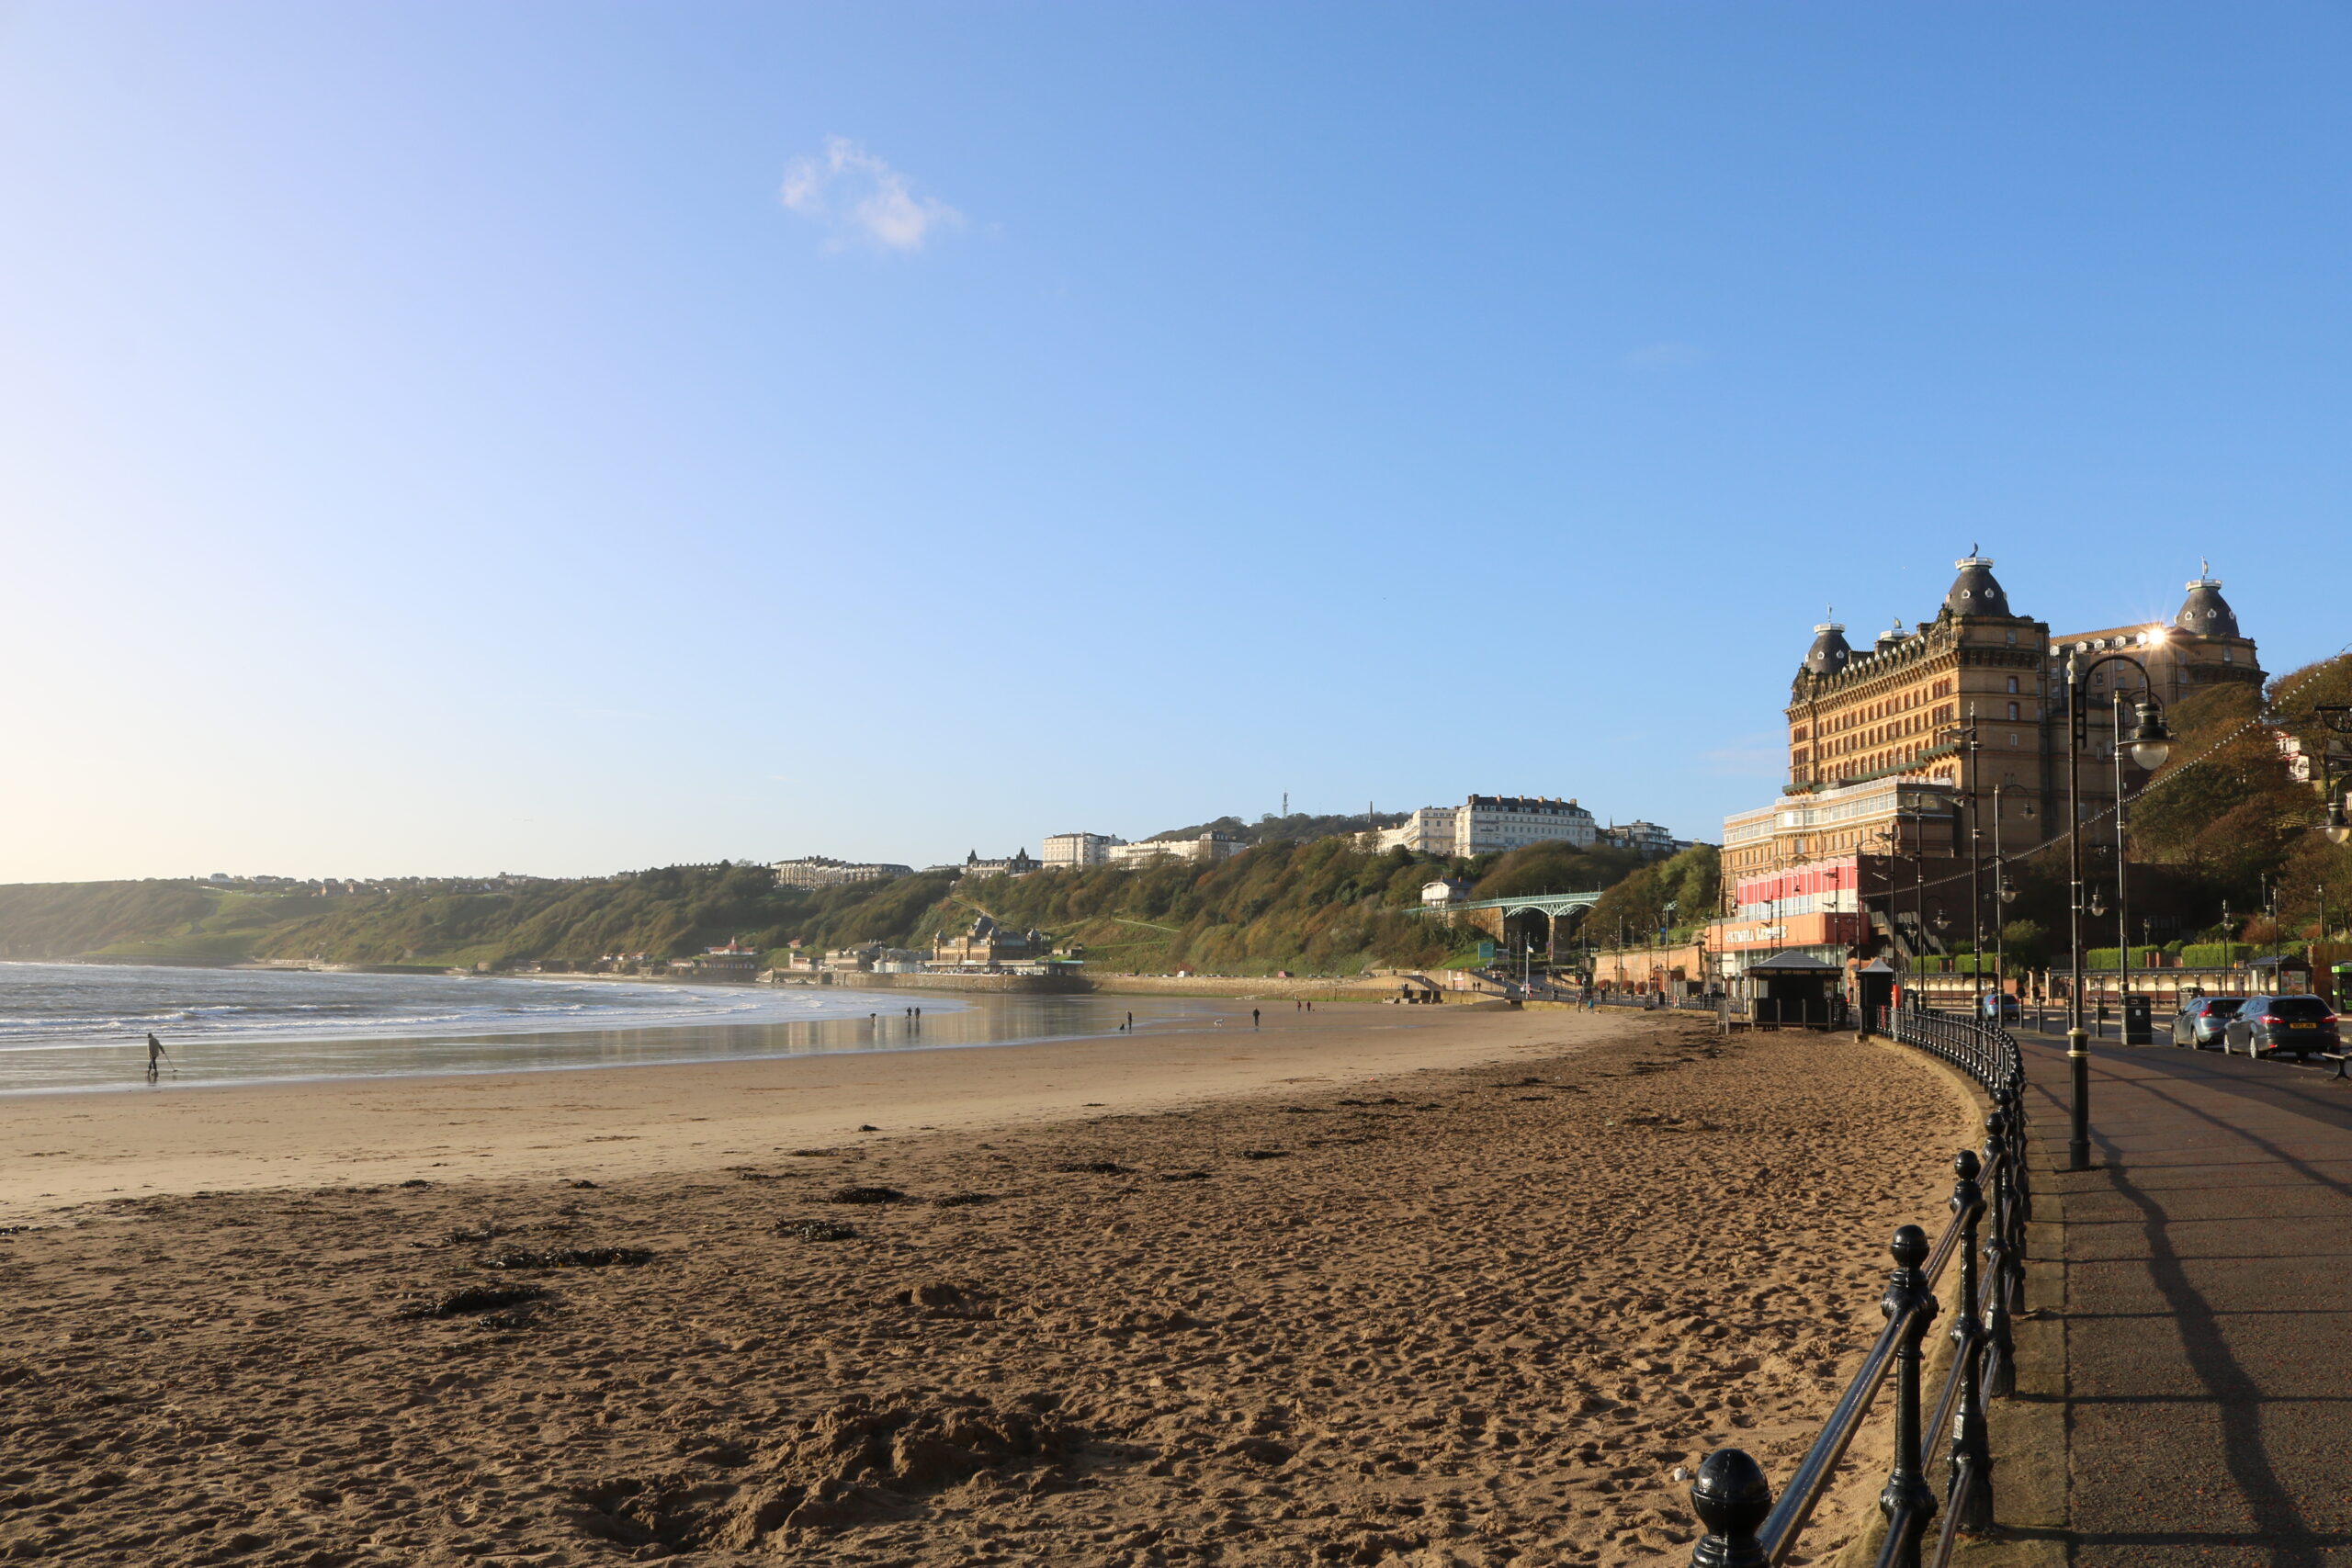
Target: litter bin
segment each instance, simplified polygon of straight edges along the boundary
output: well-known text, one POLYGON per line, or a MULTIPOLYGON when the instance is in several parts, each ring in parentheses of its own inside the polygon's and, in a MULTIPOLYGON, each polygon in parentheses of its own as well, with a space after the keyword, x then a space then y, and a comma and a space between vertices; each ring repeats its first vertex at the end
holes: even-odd
POLYGON ((2123 1043, 2130 1045, 2147 1045, 2153 1043, 2152 1017, 2152 998, 2144 995, 2133 994, 2123 998, 2123 1043))

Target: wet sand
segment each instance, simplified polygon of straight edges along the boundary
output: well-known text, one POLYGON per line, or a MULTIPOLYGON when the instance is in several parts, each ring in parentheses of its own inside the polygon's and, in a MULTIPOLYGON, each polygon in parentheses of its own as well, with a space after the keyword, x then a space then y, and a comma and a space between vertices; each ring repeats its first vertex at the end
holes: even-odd
MULTIPOLYGON (((0 1156, 23 1227, 0 1243, 0 1556, 160 1563, 1575 1563, 1687 1557, 1692 1529, 1672 1468, 1736 1439, 1782 1476, 1871 1336, 1891 1227, 1940 1216, 1944 1152, 1967 1140, 1966 1100, 1937 1067, 1893 1048, 1807 1035, 1722 1042, 1670 1018, 1452 1013, 1406 1031, 1368 1009, 1255 1038, 1125 1042, 584 1074, 174 1097, 83 1097, 78 1125, 6 1107, 0 1156), (26 1168, 85 1200, 103 1181, 127 1193, 60 1210, 25 1186, 26 1168), (455 1292, 543 1292, 490 1307, 455 1292)), ((1877 1479, 1857 1476, 1810 1543, 1820 1557, 1868 1505, 1877 1479)))
POLYGON ((1324 1002, 1311 1015, 1277 1002, 1252 1029, 1250 1002, 1187 1001, 1199 1024, 1161 1017, 1137 998, 1138 1032, 1000 1046, 865 1051, 574 1070, 219 1086, 166 1077, 152 1089, 0 1098, 0 1217, 21 1216, 68 1202, 133 1194, 430 1179, 623 1176, 722 1164, 794 1141, 991 1126, 1081 1114, 1090 1109, 1149 1110, 1310 1080, 1335 1083, 1433 1064, 1460 1065, 1508 1056, 1534 1042, 1599 1038, 1598 1018, 1324 1002))

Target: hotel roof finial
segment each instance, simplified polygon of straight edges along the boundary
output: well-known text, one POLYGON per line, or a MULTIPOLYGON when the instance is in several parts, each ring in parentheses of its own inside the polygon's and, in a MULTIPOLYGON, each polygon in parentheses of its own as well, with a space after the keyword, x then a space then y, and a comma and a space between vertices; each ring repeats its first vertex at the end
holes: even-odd
POLYGON ((2211 574, 2210 560, 2200 557, 2200 577, 2188 583, 2188 596, 2174 618, 2173 626, 2183 632, 2233 638, 2240 636, 2234 614, 2221 593, 2222 582, 2211 574))
POLYGON ((1983 615, 2006 616, 2008 613, 2005 595, 1992 573, 1993 560, 1979 554, 1979 544, 1972 542, 1971 555, 1954 563, 1958 575, 1945 597, 1944 607, 1955 616, 1983 615))

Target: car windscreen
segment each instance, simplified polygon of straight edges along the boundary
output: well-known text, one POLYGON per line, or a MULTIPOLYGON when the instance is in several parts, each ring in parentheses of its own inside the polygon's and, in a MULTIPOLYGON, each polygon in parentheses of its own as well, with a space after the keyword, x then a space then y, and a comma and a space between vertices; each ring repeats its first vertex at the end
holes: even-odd
POLYGON ((2290 1021, 2316 1021, 2328 1017, 2329 1010, 2320 998, 2313 997, 2289 996, 2272 998, 2266 1004, 2265 1010, 2271 1016, 2290 1021))

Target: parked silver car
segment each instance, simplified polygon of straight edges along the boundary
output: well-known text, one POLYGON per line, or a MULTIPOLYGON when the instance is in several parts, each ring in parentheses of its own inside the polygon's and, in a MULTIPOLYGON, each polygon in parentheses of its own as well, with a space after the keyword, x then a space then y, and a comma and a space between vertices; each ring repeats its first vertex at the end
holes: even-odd
POLYGON ((2245 999, 2232 996, 2191 998, 2174 1018, 2171 1026, 2172 1044, 2198 1049, 2219 1048, 2226 1051, 2225 1032, 2229 1021, 2237 1013, 2245 999))
POLYGON ((2320 998, 2305 994, 2250 998, 2227 1024, 2225 1051, 2244 1050, 2249 1057, 2285 1054, 2303 1059, 2313 1054, 2335 1054, 2342 1050, 2338 1015, 2320 998))

